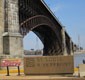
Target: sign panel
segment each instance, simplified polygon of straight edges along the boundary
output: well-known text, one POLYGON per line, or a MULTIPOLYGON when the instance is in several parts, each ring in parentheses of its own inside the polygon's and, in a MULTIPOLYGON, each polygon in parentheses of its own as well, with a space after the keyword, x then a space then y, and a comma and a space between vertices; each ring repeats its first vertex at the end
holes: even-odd
POLYGON ((69 73, 69 74, 74 72, 74 65, 73 60, 73 56, 40 56, 36 57, 24 57, 24 72, 26 75, 31 74, 58 74, 69 73))
POLYGON ((5 67, 9 66, 13 67, 16 66, 20 66, 21 62, 20 59, 2 59, 1 61, 1 65, 0 66, 5 67))

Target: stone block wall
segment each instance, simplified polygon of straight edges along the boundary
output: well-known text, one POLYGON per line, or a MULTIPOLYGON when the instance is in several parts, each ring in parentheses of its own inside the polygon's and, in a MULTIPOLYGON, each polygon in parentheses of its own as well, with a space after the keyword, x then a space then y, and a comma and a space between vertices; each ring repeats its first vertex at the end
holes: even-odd
POLYGON ((18 6, 18 0, 0 0, 0 55, 8 55, 15 56, 13 55, 21 56, 23 53, 23 44, 22 46, 23 42, 23 38, 21 34, 19 32, 19 21, 18 6))
POLYGON ((4 26, 4 0, 0 0, 0 55, 4 54, 3 53, 3 38, 4 26))

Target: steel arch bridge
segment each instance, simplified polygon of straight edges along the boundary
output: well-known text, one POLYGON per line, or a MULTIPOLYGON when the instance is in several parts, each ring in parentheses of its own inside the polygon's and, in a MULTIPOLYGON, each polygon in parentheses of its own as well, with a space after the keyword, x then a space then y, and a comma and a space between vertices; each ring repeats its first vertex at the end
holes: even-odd
MULTIPOLYGON (((20 29, 20 33, 25 36, 29 31, 33 31, 40 39, 43 42, 44 46, 44 55, 59 55, 63 54, 63 48, 62 44, 63 46, 62 40, 63 42, 62 35, 62 26, 58 20, 56 18, 48 7, 43 0, 19 0, 19 19, 20 29)), ((70 54, 70 38, 66 32, 65 31, 66 49, 68 54, 70 54)))
POLYGON ((4 17, 6 20, 4 22, 5 26, 4 27, 3 42, 4 48, 3 52, 4 54, 8 54, 12 53, 12 50, 16 50, 16 48, 19 53, 20 53, 17 48, 21 47, 19 46, 18 47, 15 45, 17 41, 19 42, 18 45, 22 45, 21 44, 20 42, 21 40, 18 35, 16 39, 16 33, 19 33, 24 36, 28 33, 30 32, 28 31, 33 31, 40 39, 42 42, 44 46, 43 53, 44 51, 43 55, 71 55, 73 52, 73 42, 72 42, 70 37, 67 32, 66 32, 64 28, 52 12, 43 0, 15 0, 17 1, 13 0, 4 0, 4 17), (11 46, 12 44, 12 47, 7 47, 10 46, 11 46), (9 41, 8 42, 8 43, 5 42, 9 41))

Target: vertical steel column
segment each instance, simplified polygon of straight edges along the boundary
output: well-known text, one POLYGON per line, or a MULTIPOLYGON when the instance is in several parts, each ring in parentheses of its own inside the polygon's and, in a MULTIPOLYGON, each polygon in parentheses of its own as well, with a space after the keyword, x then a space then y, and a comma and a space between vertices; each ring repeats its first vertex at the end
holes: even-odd
POLYGON ((10 76, 9 73, 9 66, 7 66, 7 75, 5 76, 10 76))
POLYGON ((17 66, 18 70, 18 76, 20 76, 20 68, 21 67, 17 66))

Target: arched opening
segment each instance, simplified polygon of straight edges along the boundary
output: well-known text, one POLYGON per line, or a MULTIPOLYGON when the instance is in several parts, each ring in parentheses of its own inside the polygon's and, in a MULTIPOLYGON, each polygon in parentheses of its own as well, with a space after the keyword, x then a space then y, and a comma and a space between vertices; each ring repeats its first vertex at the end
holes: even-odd
MULTIPOLYGON (((37 35, 42 42, 44 47, 43 50, 43 55, 60 55, 62 51, 61 52, 62 48, 61 50, 59 44, 57 37, 55 33, 49 26, 45 25, 41 25, 37 26, 29 30, 30 32, 30 30, 37 35)), ((31 39, 32 42, 34 39, 31 39)), ((31 45, 25 44, 29 46, 31 45)), ((28 31, 27 35, 29 33, 28 31)), ((35 45, 35 44, 36 43, 32 44, 35 45)), ((33 48, 32 50, 34 50, 33 48)), ((38 46, 37 45, 37 47, 38 47, 38 46)))
MULTIPOLYGON (((44 50, 42 51, 44 51, 44 55, 61 55, 63 54, 62 41, 63 41, 61 32, 62 28, 62 26, 59 21, 54 18, 55 16, 52 15, 48 10, 42 3, 40 0, 19 0, 18 4, 19 8, 19 20, 20 28, 20 32, 22 35, 26 35, 29 31, 33 31, 40 39, 42 42, 44 46, 44 50), (33 3, 34 1, 34 5, 33 3), (43 26, 45 27, 42 27, 43 26)), ((67 52, 69 55, 70 48, 67 38, 66 40, 66 46, 68 50, 67 52)), ((68 37, 70 36, 66 35, 68 39, 68 37)))
POLYGON ((42 42, 38 37, 33 31, 30 31, 23 39, 23 43, 24 51, 24 55, 43 55, 43 43, 42 42))

